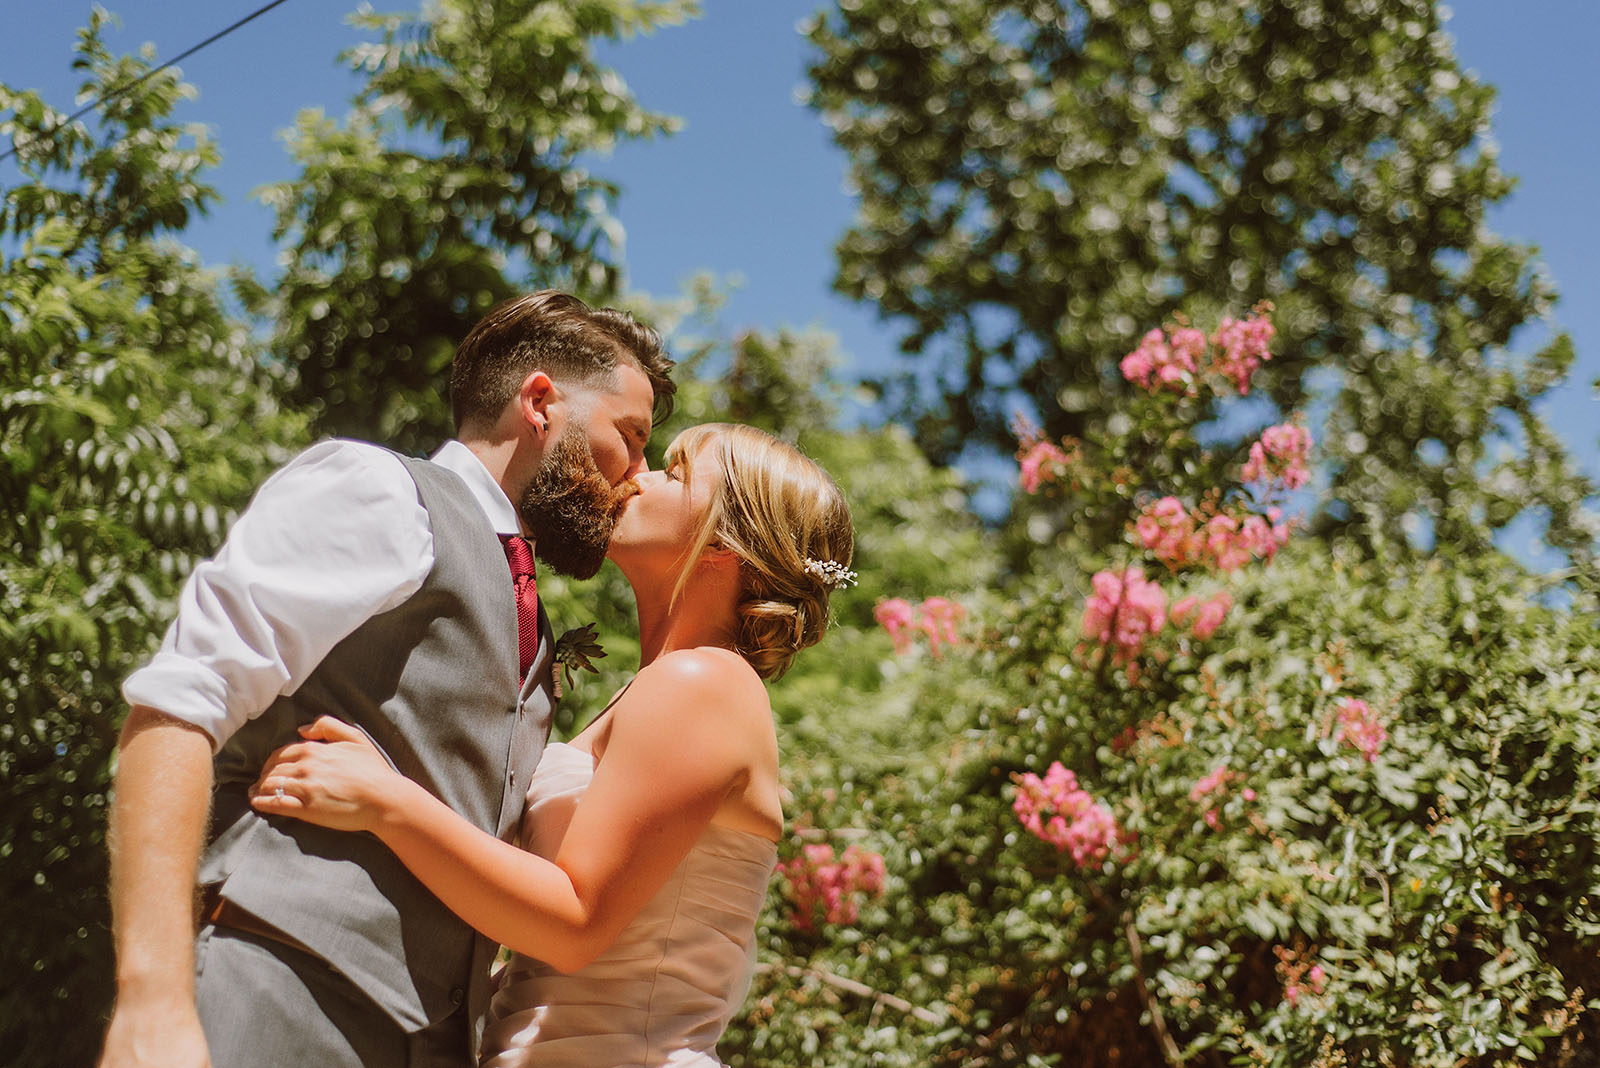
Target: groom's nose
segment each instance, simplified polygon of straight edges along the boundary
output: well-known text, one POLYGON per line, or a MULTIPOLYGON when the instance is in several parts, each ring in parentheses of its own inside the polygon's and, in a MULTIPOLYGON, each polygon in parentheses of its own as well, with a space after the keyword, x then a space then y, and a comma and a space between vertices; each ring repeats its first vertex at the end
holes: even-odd
POLYGON ((630 454, 629 463, 619 483, 631 480, 649 471, 648 461, 641 450, 636 455, 630 454))

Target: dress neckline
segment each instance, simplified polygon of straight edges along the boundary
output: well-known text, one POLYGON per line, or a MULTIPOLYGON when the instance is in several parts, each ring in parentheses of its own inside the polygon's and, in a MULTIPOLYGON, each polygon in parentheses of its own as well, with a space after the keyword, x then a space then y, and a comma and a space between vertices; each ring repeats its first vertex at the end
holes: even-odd
MULTIPOLYGON (((760 842, 776 851, 778 842, 759 833, 712 822, 707 824, 707 829, 760 842)), ((568 742, 552 741, 546 744, 546 757, 552 749, 560 748, 586 760, 592 775, 594 764, 593 754, 577 747, 568 742)))

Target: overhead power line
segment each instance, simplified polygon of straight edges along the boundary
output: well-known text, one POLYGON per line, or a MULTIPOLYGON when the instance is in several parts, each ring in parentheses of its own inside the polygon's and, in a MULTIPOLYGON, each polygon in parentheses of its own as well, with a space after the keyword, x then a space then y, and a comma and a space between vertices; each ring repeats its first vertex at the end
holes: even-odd
POLYGON ((48 130, 20 145, 14 143, 12 148, 0 155, 0 163, 17 154, 20 149, 53 139, 57 133, 94 109, 124 95, 155 75, 181 61, 245 25, 288 0, 272 0, 259 8, 159 66, 97 98, 48 130))

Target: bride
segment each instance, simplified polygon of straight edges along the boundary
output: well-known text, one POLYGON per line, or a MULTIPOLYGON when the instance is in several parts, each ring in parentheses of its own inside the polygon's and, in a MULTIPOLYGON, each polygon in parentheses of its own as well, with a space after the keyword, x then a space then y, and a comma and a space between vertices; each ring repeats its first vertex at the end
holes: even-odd
POLYGON ((616 529, 609 551, 636 593, 642 652, 640 671, 577 738, 549 746, 530 783, 518 845, 479 832, 418 785, 396 773, 358 730, 327 716, 301 730, 307 740, 275 752, 253 790, 256 809, 337 829, 373 832, 455 913, 514 952, 491 1006, 479 1057, 483 1066, 716 1066, 715 1044, 748 990, 756 922, 782 830, 777 743, 763 680, 781 676, 799 650, 817 642, 827 629, 829 591, 849 580, 853 538, 848 506, 827 473, 795 449, 752 427, 712 424, 686 430, 669 446, 665 471, 645 473, 616 529))

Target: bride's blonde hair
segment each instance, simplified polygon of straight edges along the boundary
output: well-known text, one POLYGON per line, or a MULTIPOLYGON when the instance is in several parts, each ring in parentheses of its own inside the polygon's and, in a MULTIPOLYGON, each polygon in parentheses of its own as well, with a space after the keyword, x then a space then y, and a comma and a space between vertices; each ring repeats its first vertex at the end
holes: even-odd
POLYGON ((718 477, 709 509, 687 552, 673 598, 683 591, 704 549, 715 545, 730 550, 740 559, 741 590, 734 648, 766 679, 779 677, 787 670, 798 651, 820 641, 829 623, 829 594, 853 556, 853 532, 849 508, 838 486, 819 465, 792 446, 759 429, 743 425, 712 423, 685 429, 667 447, 667 463, 695 461, 688 478, 718 477))

